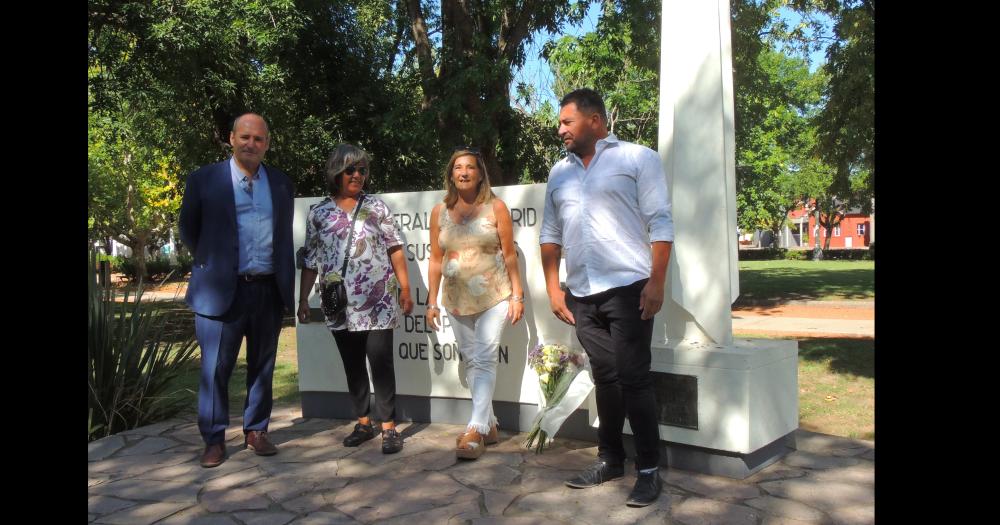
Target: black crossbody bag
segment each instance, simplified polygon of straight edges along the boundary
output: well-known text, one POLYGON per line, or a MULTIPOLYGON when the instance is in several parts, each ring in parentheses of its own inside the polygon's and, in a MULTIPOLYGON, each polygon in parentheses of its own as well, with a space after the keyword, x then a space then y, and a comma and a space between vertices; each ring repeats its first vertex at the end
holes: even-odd
POLYGON ((362 195, 357 204, 352 218, 349 235, 345 251, 344 261, 340 273, 341 279, 339 282, 328 284, 324 282, 321 286, 321 305, 324 313, 329 319, 334 319, 346 310, 348 301, 347 292, 345 284, 346 280, 346 272, 350 250, 352 246, 353 241, 355 221, 363 203, 365 195, 362 195))

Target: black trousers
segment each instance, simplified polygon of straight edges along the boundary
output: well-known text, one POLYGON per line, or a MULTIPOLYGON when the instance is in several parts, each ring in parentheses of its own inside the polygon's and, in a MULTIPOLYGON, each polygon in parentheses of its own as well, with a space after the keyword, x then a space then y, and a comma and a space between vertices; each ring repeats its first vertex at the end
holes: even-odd
POLYGON ((622 440, 624 420, 627 415, 632 430, 636 449, 636 469, 646 469, 658 466, 660 460, 656 397, 650 372, 651 354, 650 348, 654 319, 642 321, 639 306, 640 294, 648 279, 643 279, 630 285, 611 289, 587 297, 575 297, 567 292, 566 301, 576 320, 576 334, 589 357, 594 375, 599 423, 598 435, 599 439, 598 455, 601 460, 621 464, 626 456, 622 440))
POLYGON ((375 389, 375 398, 373 419, 380 422, 394 421, 396 385, 394 371, 394 358, 392 349, 393 333, 391 329, 362 331, 332 330, 333 334, 343 361, 349 390, 353 403, 354 415, 358 418, 369 415, 371 411, 370 400, 371 396, 368 371, 365 362, 366 356, 370 364, 372 375, 371 380, 375 389))

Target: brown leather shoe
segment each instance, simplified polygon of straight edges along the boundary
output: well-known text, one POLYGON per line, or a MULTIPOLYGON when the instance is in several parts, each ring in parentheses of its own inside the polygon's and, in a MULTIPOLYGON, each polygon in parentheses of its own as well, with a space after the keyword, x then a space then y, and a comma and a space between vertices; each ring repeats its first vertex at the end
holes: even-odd
POLYGON ((207 468, 215 467, 223 463, 226 458, 226 448, 224 443, 208 444, 201 457, 200 463, 202 467, 207 468))
POLYGON ((257 455, 264 456, 269 456, 277 454, 278 451, 275 445, 271 443, 265 431, 248 431, 245 435, 245 447, 254 451, 257 455))

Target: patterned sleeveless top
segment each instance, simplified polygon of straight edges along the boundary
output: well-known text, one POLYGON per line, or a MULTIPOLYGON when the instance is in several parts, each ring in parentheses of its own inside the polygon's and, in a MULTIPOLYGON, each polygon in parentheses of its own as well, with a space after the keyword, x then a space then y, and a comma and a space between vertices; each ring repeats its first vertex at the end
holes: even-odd
POLYGON ((452 219, 446 205, 441 205, 439 243, 444 253, 442 264, 443 281, 442 304, 451 315, 471 315, 487 310, 510 296, 512 289, 501 248, 496 219, 492 212, 492 202, 486 202, 476 216, 463 224, 456 224, 452 219))

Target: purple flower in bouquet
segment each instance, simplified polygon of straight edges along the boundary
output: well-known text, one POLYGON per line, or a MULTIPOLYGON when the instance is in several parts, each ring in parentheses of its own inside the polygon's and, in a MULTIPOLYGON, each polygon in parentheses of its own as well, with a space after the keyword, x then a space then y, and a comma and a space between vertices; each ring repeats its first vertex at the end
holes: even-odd
POLYGON ((528 352, 528 364, 538 375, 539 385, 544 402, 544 406, 535 419, 533 427, 524 443, 525 447, 535 449, 536 453, 541 453, 550 436, 540 428, 541 420, 546 412, 558 404, 565 396, 572 382, 585 364, 585 356, 579 351, 558 343, 548 344, 540 344, 528 352))

